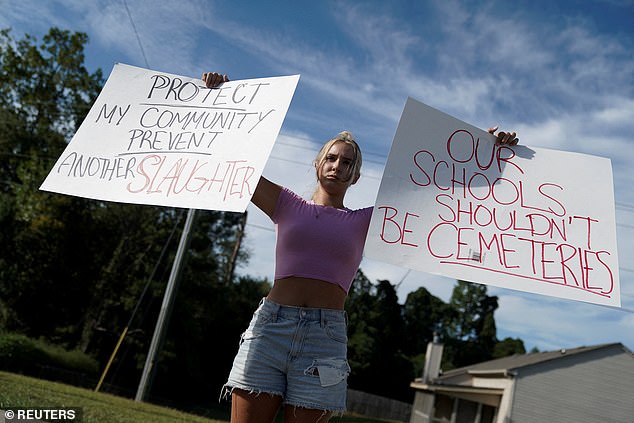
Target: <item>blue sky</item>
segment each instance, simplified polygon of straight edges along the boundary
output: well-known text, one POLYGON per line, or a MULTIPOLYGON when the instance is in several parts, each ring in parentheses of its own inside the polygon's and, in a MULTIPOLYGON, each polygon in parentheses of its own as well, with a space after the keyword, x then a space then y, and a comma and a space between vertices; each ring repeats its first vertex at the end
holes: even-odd
MULTIPOLYGON (((300 82, 264 175, 308 197, 315 185, 311 163, 321 143, 345 128, 354 132, 365 154, 361 181, 348 192, 347 205, 352 208, 373 204, 386 158, 405 100, 409 96, 484 129, 495 124, 518 131, 522 144, 609 157, 613 165, 622 310, 491 287, 489 293, 500 297, 496 320, 499 338, 520 337, 528 347, 546 350, 619 341, 634 350, 634 172, 634 94, 634 0, 434 1, 272 1, 266 2, 181 0, 160 2, 131 0, 1 1, 0 27, 12 27, 15 38, 27 32, 39 38, 52 26, 88 33, 90 39, 86 53, 86 65, 92 72, 99 66, 107 76, 116 62, 195 77, 208 70, 222 71, 234 79, 300 74, 300 82)), ((399 284, 400 299, 422 285, 447 302, 455 281, 364 259, 361 267, 371 280, 386 279, 399 284)), ((239 270, 244 274, 272 278, 274 228, 261 212, 250 207, 246 242, 252 256, 249 264, 239 270)))

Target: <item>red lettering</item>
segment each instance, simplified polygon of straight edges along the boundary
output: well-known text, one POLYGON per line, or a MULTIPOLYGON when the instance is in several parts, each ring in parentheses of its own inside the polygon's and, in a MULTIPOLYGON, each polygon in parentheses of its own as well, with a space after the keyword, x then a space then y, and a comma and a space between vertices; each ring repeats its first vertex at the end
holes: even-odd
MULTIPOLYGON (((456 232, 458 230, 456 226, 452 223, 446 222, 444 223, 440 223, 434 226, 429 232, 427 239, 427 248, 430 254, 435 257, 441 259, 446 259, 452 257, 453 253, 445 254, 447 255, 442 255, 436 252, 434 248, 432 248, 433 241, 432 238, 436 233, 436 231, 442 228, 449 226, 453 228, 456 232)), ((447 237, 441 237, 442 233, 440 238, 447 239, 447 237)))
POLYGON ((558 188, 561 191, 563 191, 563 187, 552 183, 543 183, 538 188, 538 192, 548 199, 552 200, 554 202, 559 206, 560 210, 556 211, 551 207, 549 207, 549 211, 557 216, 561 217, 566 214, 566 208, 559 200, 543 191, 550 187, 558 188))
POLYGON ((435 162, 435 158, 429 151, 422 150, 415 153, 413 159, 414 164, 422 173, 425 176, 426 180, 422 182, 417 181, 412 173, 409 174, 410 180, 415 184, 419 186, 427 186, 431 184, 431 180, 430 176, 426 173, 424 169, 419 163, 418 158, 420 154, 425 154, 431 157, 432 162, 435 162))
POLYGON ((517 265, 509 265, 507 258, 508 258, 508 253, 514 253, 517 251, 516 250, 508 248, 507 247, 506 238, 510 238, 514 239, 517 237, 513 234, 504 234, 504 233, 500 235, 500 239, 502 247, 502 254, 504 267, 508 269, 513 268, 518 268, 521 266, 517 265))
POLYGON ((557 245, 555 243, 542 242, 541 245, 541 260, 540 258, 542 273, 542 277, 545 279, 562 279, 562 276, 548 276, 547 273, 546 267, 548 263, 555 263, 555 260, 547 260, 547 250, 546 252, 547 246, 557 245))
POLYGON ((579 220, 586 221, 587 223, 587 248, 591 250, 591 228, 592 222, 598 223, 598 220, 587 217, 578 216, 574 216, 570 218, 570 221, 575 220, 579 220))
POLYGON ((457 175, 456 169, 456 165, 452 163, 452 177, 451 182, 452 194, 456 193, 456 187, 462 187, 462 197, 465 198, 467 197, 466 193, 467 193, 466 170, 463 166, 461 169, 461 175, 457 175))
POLYGON ((162 167, 165 157, 156 155, 148 155, 142 159, 137 167, 138 174, 143 176, 145 180, 141 188, 137 189, 133 189, 132 186, 133 182, 130 182, 127 186, 127 190, 131 193, 138 193, 144 190, 153 183, 153 181, 146 172, 145 167, 146 161, 153 160, 154 164, 148 163, 150 165, 159 165, 159 170, 161 166, 162 167))
POLYGON ((477 138, 476 142, 475 153, 476 163, 480 170, 486 170, 490 168, 491 164, 492 164, 495 151, 495 143, 492 143, 487 140, 486 144, 491 147, 490 150, 490 154, 488 163, 484 164, 485 165, 481 164, 479 159, 480 155, 478 153, 480 150, 480 138, 477 138))
POLYGON ((491 192, 491 184, 487 177, 483 173, 475 172, 469 180, 469 192, 474 199, 482 201, 485 200, 490 196, 491 192), (473 187, 474 185, 477 187, 486 187, 486 190, 483 196, 479 197, 474 193, 473 187), (475 185, 474 181, 477 177, 483 179, 483 183, 480 185, 475 185))
POLYGON ((492 223, 493 219, 493 214, 488 208, 481 204, 478 204, 474 212, 473 219, 475 223, 482 227, 488 226, 492 223), (486 220, 483 221, 482 218, 478 218, 479 214, 481 216, 484 211, 486 220))
MULTIPOLYGON (((491 188, 491 192, 494 200, 499 204, 504 205, 510 205, 516 203, 520 197, 519 190, 515 183, 508 179, 499 177, 495 180, 491 188), (500 199, 500 189, 506 185, 502 184, 503 180, 504 181, 508 182, 513 189, 513 193, 510 199, 506 200, 500 199)), ((504 194, 508 191, 503 191, 504 194)))
POLYGON ((608 265, 602 260, 600 256, 602 255, 606 255, 610 256, 611 254, 607 251, 599 251, 595 253, 597 261, 604 267, 608 274, 610 283, 608 288, 601 291, 601 293, 605 294, 609 294, 613 291, 614 285, 614 277, 613 273, 608 265))
POLYGON ((446 145, 448 154, 455 162, 462 163, 466 163, 473 159, 475 153, 474 144, 474 137, 469 131, 465 130, 455 130, 451 135, 447 141, 446 145), (466 145, 467 153, 467 158, 457 158, 455 155, 456 152, 461 150, 462 145, 466 145), (454 150, 451 146, 458 143, 458 147, 454 150))
POLYGON ((438 169, 440 165, 444 165, 448 171, 449 167, 449 164, 445 161, 440 161, 435 165, 434 170, 433 178, 435 186, 439 189, 445 191, 450 189, 449 186, 443 186, 439 184, 438 179, 438 169))
POLYGON ((493 234, 489 243, 487 243, 484 237, 484 234, 480 233, 478 235, 479 248, 481 261, 481 263, 484 256, 484 249, 491 251, 494 243, 497 251, 498 259, 500 265, 503 265, 503 261, 500 246, 498 240, 497 234, 493 234))
POLYGON ((455 222, 457 218, 457 217, 452 207, 448 204, 447 204, 440 200, 443 199, 448 198, 450 201, 454 199, 450 196, 445 194, 440 194, 436 196, 436 202, 441 205, 447 208, 448 209, 452 216, 451 218, 445 218, 438 214, 438 216, 442 221, 447 222, 455 222))
POLYGON ((530 260, 532 268, 532 272, 535 276, 537 274, 537 270, 535 264, 535 260, 536 244, 538 245, 542 242, 531 239, 523 238, 516 238, 520 241, 525 241, 529 243, 531 247, 531 258, 530 260))
POLYGON ((499 146, 498 151, 497 149, 496 155, 498 171, 502 173, 502 162, 507 163, 515 167, 522 175, 525 172, 515 163, 511 161, 515 156, 516 154, 514 150, 506 146, 499 146), (510 154, 505 158, 502 153, 506 151, 510 154))
MULTIPOLYGON (((462 228, 458 228, 457 235, 457 250, 456 259, 461 260, 473 260, 472 256, 461 257, 461 254, 460 254, 462 246, 467 246, 468 244, 464 242, 462 242, 462 232, 465 231, 472 231, 475 229, 466 227, 460 227, 462 228)), ((469 250, 469 253, 471 253, 471 250, 469 250)))
POLYGON ((567 263, 576 256, 577 250, 574 246, 567 244, 561 244, 556 247, 556 249, 559 253, 562 275, 564 284, 568 284, 568 274, 572 276, 575 286, 579 287, 579 282, 575 273, 567 263), (564 250, 569 250, 567 255, 564 250))
POLYGON ((199 165, 199 161, 197 161, 195 166, 193 170, 190 174, 184 186, 185 189, 189 192, 194 192, 199 194, 204 187, 207 180, 206 178, 198 176, 194 177, 198 172, 202 168, 208 164, 204 162, 199 165), (192 179, 195 181, 202 182, 201 184, 195 186, 191 184, 192 179))
POLYGON ((401 226, 395 218, 399 213, 397 209, 387 206, 382 206, 378 209, 385 209, 384 214, 380 238, 385 242, 389 244, 393 244, 400 243, 401 245, 405 245, 413 247, 418 247, 418 245, 407 241, 405 239, 406 234, 414 232, 407 228, 407 222, 410 217, 420 217, 417 215, 412 213, 406 212, 401 226), (385 237, 386 233, 386 222, 391 222, 397 233, 396 239, 389 240, 385 237), (392 214, 388 217, 388 213, 392 214))
POLYGON ((544 193, 545 187, 557 187, 563 190, 560 186, 553 184, 546 183, 542 184, 538 187, 538 192, 543 196, 554 201, 562 210, 556 211, 551 207, 544 208, 528 205, 526 201, 524 191, 524 187, 522 181, 519 181, 520 204, 522 208, 531 209, 554 214, 560 217, 565 215, 565 207, 557 200, 551 196, 544 193))
POLYGON ((470 225, 473 224, 473 204, 472 202, 468 202, 469 207, 467 208, 469 209, 461 209, 461 200, 458 200, 457 207, 457 222, 461 223, 461 215, 465 215, 468 216, 468 222, 470 225))

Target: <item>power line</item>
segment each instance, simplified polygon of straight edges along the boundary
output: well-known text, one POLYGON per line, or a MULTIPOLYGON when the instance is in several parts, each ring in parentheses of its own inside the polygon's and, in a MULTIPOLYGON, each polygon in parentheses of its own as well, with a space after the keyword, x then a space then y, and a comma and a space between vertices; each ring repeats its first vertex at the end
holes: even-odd
POLYGON ((617 209, 634 212, 634 205, 630 204, 623 203, 619 202, 615 202, 615 205, 617 209))
POLYGON ((266 226, 253 223, 247 223, 247 226, 263 230, 270 232, 275 232, 275 229, 266 226))
MULTIPOLYGON (((299 148, 301 148, 312 151, 316 151, 322 148, 320 144, 308 138, 294 135, 286 135, 287 137, 300 140, 305 141, 316 147, 314 149, 310 149, 304 146, 296 145, 286 142, 280 141, 276 142, 299 148)), ((370 151, 363 149, 363 156, 370 155, 376 156, 382 159, 382 162, 379 164, 385 164, 386 156, 385 154, 370 151)))
MULTIPOLYGON (((270 155, 269 158, 277 160, 291 163, 304 166, 308 166, 308 163, 291 159, 281 157, 273 155, 270 155)), ((379 180, 381 179, 379 177, 362 174, 362 177, 365 178, 379 180)))
POLYGON ((124 5, 134 32, 140 49, 145 62, 147 68, 150 68, 149 63, 143 48, 140 37, 130 11, 128 7, 127 2, 126 0, 123 0, 124 5))

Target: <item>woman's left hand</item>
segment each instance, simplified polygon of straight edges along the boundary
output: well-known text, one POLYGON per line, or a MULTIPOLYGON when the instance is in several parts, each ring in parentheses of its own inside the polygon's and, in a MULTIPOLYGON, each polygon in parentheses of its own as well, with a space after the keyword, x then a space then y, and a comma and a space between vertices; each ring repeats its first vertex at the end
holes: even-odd
POLYGON ((215 88, 225 82, 229 82, 229 78, 226 74, 222 74, 217 72, 204 72, 201 78, 205 83, 207 88, 215 88))
POLYGON ((513 146, 518 144, 519 140, 517 136, 516 132, 508 132, 500 131, 497 135, 494 133, 498 130, 498 126, 494 127, 490 128, 489 127, 488 132, 494 135, 496 135, 496 143, 500 145, 506 145, 513 146))

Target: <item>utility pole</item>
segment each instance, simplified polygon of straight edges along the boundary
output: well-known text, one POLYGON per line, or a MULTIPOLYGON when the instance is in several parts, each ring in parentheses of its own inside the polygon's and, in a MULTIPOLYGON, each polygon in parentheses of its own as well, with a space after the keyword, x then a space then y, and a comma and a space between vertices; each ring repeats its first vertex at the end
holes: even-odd
POLYGON ((153 336, 140 381, 134 401, 144 401, 149 391, 155 370, 155 366, 158 354, 163 343, 164 337, 171 313, 179 279, 184 255, 188 248, 189 244, 191 227, 196 213, 195 209, 189 209, 187 217, 172 268, 164 296, 163 301, 153 336))

